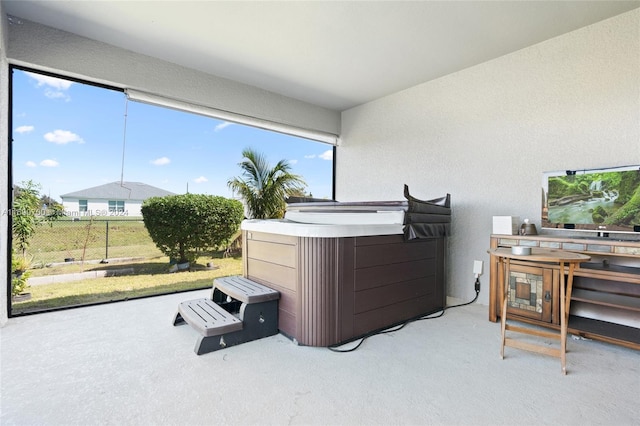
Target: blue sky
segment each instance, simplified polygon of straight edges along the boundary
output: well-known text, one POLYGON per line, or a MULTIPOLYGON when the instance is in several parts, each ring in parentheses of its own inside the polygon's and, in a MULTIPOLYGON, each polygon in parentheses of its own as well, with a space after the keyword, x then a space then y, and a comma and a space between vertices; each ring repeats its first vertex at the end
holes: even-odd
POLYGON ((326 144, 187 113, 126 100, 124 93, 13 69, 13 151, 12 162, 14 183, 30 180, 40 184, 42 193, 60 202, 60 195, 120 180, 122 174, 125 181, 143 182, 175 193, 191 192, 232 197, 226 181, 241 174, 242 149, 251 148, 264 154, 272 166, 283 159, 290 163, 293 173, 300 175, 307 184, 307 192, 318 198, 332 198, 332 147, 326 144))

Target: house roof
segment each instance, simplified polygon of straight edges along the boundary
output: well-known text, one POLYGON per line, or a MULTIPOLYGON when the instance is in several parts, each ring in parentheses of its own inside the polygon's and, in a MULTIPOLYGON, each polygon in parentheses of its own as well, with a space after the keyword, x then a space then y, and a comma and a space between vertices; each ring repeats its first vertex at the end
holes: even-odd
POLYGON ((95 199, 126 200, 144 200, 151 197, 160 196, 177 195, 171 192, 149 185, 139 182, 123 182, 118 181, 106 184, 81 190, 61 195, 61 199, 70 198, 95 199))

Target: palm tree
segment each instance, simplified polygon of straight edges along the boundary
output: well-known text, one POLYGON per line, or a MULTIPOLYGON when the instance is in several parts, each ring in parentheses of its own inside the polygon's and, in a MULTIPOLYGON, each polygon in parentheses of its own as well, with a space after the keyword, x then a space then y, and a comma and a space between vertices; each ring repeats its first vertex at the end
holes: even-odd
POLYGON ((250 217, 258 219, 279 218, 283 217, 285 208, 285 198, 294 193, 298 193, 303 190, 306 184, 300 176, 292 174, 290 164, 285 160, 280 160, 272 169, 264 156, 249 147, 242 151, 244 160, 238 165, 243 169, 242 177, 237 177, 228 181, 228 187, 242 197, 248 210, 250 217))

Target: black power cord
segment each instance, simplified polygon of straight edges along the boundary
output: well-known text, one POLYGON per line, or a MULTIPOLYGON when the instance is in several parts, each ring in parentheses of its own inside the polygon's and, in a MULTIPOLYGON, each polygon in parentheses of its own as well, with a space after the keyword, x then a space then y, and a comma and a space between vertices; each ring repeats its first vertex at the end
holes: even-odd
POLYGON ((480 292, 480 282, 477 276, 474 284, 475 296, 471 301, 455 305, 447 306, 435 313, 410 319, 399 325, 386 329, 374 332, 368 333, 361 337, 360 340, 356 346, 352 348, 343 350, 338 348, 346 344, 328 346, 327 348, 333 352, 344 353, 352 352, 359 348, 366 339, 376 335, 389 333, 401 330, 403 328, 410 323, 416 321, 432 319, 438 318, 443 316, 446 310, 473 304, 477 299, 480 292))

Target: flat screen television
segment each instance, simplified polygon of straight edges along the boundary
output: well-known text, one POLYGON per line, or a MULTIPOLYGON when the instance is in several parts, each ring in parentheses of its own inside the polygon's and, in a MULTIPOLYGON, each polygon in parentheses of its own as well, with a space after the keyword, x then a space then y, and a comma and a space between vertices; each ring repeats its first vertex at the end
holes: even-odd
POLYGON ((640 233, 640 165, 583 170, 571 170, 543 173, 542 204, 542 214, 541 227, 549 229, 568 229, 580 231, 592 231, 604 234, 611 232, 624 233, 640 233))

